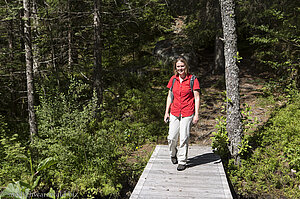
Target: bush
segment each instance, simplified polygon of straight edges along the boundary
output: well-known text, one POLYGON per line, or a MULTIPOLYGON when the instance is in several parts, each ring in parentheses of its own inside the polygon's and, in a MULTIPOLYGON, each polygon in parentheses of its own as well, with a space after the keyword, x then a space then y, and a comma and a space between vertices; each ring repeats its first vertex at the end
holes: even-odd
POLYGON ((18 134, 12 134, 8 128, 7 124, 5 121, 4 117, 0 115, 0 157, 1 161, 0 172, 0 185, 5 186, 9 181, 14 180, 20 179, 22 176, 26 175, 26 164, 20 157, 24 155, 26 152, 24 145, 22 145, 18 134))
MULTIPOLYGON (((138 77, 133 74, 125 80, 133 82, 123 85, 111 85, 103 92, 103 102, 101 106, 100 120, 95 120, 96 104, 96 96, 89 97, 91 91, 90 86, 77 79, 70 80, 65 93, 51 87, 44 88, 39 94, 39 105, 35 107, 39 131, 32 144, 30 144, 28 135, 24 142, 23 136, 29 132, 12 134, 1 116, 0 121, 0 156, 3 160, 0 171, 0 181, 2 186, 17 187, 19 182, 33 182, 32 171, 36 171, 38 164, 50 156, 58 163, 39 173, 39 186, 31 186, 30 191, 46 193, 51 192, 61 193, 65 192, 77 194, 81 197, 109 197, 114 198, 119 197, 127 191, 132 188, 147 162, 149 155, 143 152, 143 157, 134 158, 134 154, 140 154, 138 150, 148 141, 156 141, 160 136, 164 136, 167 132, 167 125, 162 121, 167 90, 161 89, 155 84, 156 89, 153 89, 147 77, 138 77), (30 158, 30 164, 25 160, 25 156, 30 158)), ((18 126, 18 129, 25 129, 24 126, 18 126)))
POLYGON ((58 162, 55 169, 47 171, 44 183, 48 186, 52 186, 58 191, 70 191, 78 193, 82 195, 117 195, 122 185, 117 181, 121 174, 118 167, 122 162, 121 156, 123 152, 119 144, 121 140, 113 130, 113 124, 106 126, 110 128, 101 128, 94 118, 96 107, 95 97, 86 104, 76 106, 76 96, 86 87, 80 83, 79 85, 71 88, 73 92, 68 95, 60 94, 55 97, 50 97, 42 99, 40 105, 37 109, 37 116, 39 119, 39 137, 37 138, 33 147, 37 159, 42 159, 46 157, 54 157, 58 162))
POLYGON ((121 191, 124 187, 125 176, 135 176, 136 171, 132 171, 136 168, 141 172, 143 168, 139 164, 145 165, 144 159, 134 162, 138 165, 127 165, 127 159, 128 155, 137 150, 148 140, 154 140, 165 131, 166 125, 160 125, 163 121, 158 107, 162 106, 161 99, 155 96, 162 95, 148 88, 141 90, 133 88, 128 90, 123 94, 118 97, 105 93, 101 114, 101 121, 94 120, 94 115, 96 108, 96 96, 82 104, 77 103, 77 96, 82 96, 88 86, 79 82, 75 82, 70 85, 70 90, 66 94, 60 93, 55 96, 47 96, 41 99, 40 104, 37 108, 37 117, 39 121, 39 135, 32 147, 34 152, 35 162, 38 162, 47 157, 52 157, 56 159, 58 163, 51 169, 44 171, 44 177, 42 180, 43 189, 48 189, 52 187, 58 192, 64 191, 75 192, 82 196, 102 196, 118 197, 121 191))
POLYGON ((238 194, 247 197, 256 197, 261 198, 268 197, 277 198, 281 197, 292 198, 300 198, 300 191, 299 187, 300 183, 300 133, 300 126, 299 122, 300 112, 300 99, 297 95, 292 102, 278 112, 269 122, 264 129, 255 133, 253 137, 258 138, 256 144, 258 146, 251 155, 242 160, 242 164, 238 167, 235 166, 229 163, 228 170, 232 182, 238 194))

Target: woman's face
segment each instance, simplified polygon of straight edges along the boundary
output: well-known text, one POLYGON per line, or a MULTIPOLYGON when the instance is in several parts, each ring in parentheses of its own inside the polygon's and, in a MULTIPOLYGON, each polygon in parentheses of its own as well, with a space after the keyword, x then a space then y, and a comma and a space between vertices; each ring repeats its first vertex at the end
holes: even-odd
POLYGON ((186 72, 186 67, 184 63, 180 61, 179 60, 176 64, 176 69, 178 74, 181 75, 186 75, 185 72, 186 74, 185 70, 186 72))

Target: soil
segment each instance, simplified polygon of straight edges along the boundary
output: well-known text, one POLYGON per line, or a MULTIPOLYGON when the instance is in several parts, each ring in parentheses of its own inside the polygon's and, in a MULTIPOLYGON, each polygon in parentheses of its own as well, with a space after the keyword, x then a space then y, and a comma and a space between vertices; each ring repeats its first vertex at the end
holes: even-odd
MULTIPOLYGON (((200 82, 201 92, 200 96, 201 100, 199 115, 199 122, 195 125, 192 126, 190 137, 190 144, 205 145, 211 145, 211 138, 216 130, 217 118, 225 114, 222 110, 222 106, 224 106, 225 92, 225 79, 224 74, 212 74, 210 69, 213 68, 214 60, 213 53, 209 52, 204 52, 197 57, 200 57, 199 67, 195 69, 191 69, 191 72, 197 76, 200 82)), ((241 51, 240 53, 243 58, 239 64, 240 92, 240 104, 242 109, 244 104, 251 106, 251 115, 253 118, 257 118, 258 123, 257 127, 262 125, 270 118, 270 111, 273 107, 268 106, 264 107, 260 106, 259 97, 263 95, 263 88, 268 80, 269 76, 263 72, 260 71, 251 60, 251 57, 247 57, 249 53, 241 51)), ((174 20, 173 31, 178 37, 182 37, 184 33, 183 32, 185 16, 180 16, 174 20)), ((146 144, 141 149, 142 151, 151 153, 157 144, 168 144, 166 139, 162 138, 155 143, 146 144)), ((135 153, 139 153, 140 149, 135 153)))
MULTIPOLYGON (((224 74, 218 75, 208 75, 210 74, 201 75, 201 70, 200 72, 199 77, 201 89, 201 96, 200 115, 200 119, 198 123, 192 127, 191 131, 190 144, 206 145, 210 145, 211 141, 212 133, 217 131, 216 126, 217 122, 216 119, 223 115, 227 115, 221 110, 223 110, 222 106, 225 106, 225 83, 224 74)), ((270 115, 270 107, 261 107, 259 97, 263 95, 263 88, 266 83, 267 79, 265 74, 261 73, 257 70, 253 71, 248 70, 246 64, 244 66, 242 62, 239 67, 240 71, 239 78, 240 76, 240 104, 242 109, 244 103, 251 107, 251 116, 256 119, 257 117, 258 125, 264 124, 268 119, 270 115)))
MULTIPOLYGON (((190 144, 197 145, 211 145, 211 138, 216 130, 216 118, 226 114, 221 111, 224 105, 225 89, 225 85, 224 74, 218 75, 204 74, 204 67, 202 66, 199 71, 194 73, 199 77, 201 90, 201 102, 199 114, 200 114, 200 119, 198 123, 191 128, 190 144)), ((243 104, 251 105, 251 115, 254 119, 256 117, 258 121, 258 126, 263 125, 269 119, 271 111, 273 107, 267 106, 261 106, 260 103, 259 97, 263 95, 263 88, 268 79, 266 74, 261 73, 257 70, 252 71, 247 69, 247 65, 242 62, 240 66, 240 100, 241 108, 243 104)), ((128 163, 136 163, 138 158, 145 158, 149 157, 157 144, 168 144, 166 139, 163 138, 155 143, 150 143, 144 144, 141 148, 134 152, 128 160, 128 163)), ((127 187, 127 189, 123 190, 126 195, 129 196, 135 185, 137 178, 130 182, 131 186, 127 187)))
MULTIPOLYGON (((200 82, 201 92, 200 96, 201 100, 199 115, 199 121, 197 124, 192 126, 189 143, 193 145, 211 145, 213 133, 217 131, 216 125, 217 123, 216 119, 222 115, 227 116, 222 110, 222 106, 225 106, 225 83, 224 74, 213 75, 204 70, 213 62, 202 62, 206 65, 202 65, 198 70, 193 72, 198 78, 200 82)), ((251 115, 253 118, 257 118, 258 123, 256 127, 262 126, 269 119, 271 111, 273 107, 271 105, 267 106, 261 106, 260 101, 260 97, 263 96, 263 88, 266 84, 268 80, 268 75, 263 73, 258 70, 249 70, 248 65, 249 60, 246 59, 241 62, 239 67, 240 71, 239 77, 240 79, 240 100, 241 108, 243 108, 243 104, 248 104, 251 108, 251 115)), ((157 144, 168 145, 167 141, 165 137, 163 137, 155 143, 149 143, 144 145, 133 154, 136 156, 146 156, 146 154, 151 154, 157 144)))
MULTIPOLYGON (((198 55, 199 59, 199 67, 195 69, 191 69, 192 73, 196 75, 200 81, 201 93, 200 97, 201 97, 200 113, 199 122, 191 128, 190 142, 191 144, 206 145, 210 145, 212 133, 216 131, 217 118, 223 115, 222 106, 224 106, 225 92, 225 81, 224 74, 214 75, 210 72, 214 63, 214 55, 210 52, 204 52, 198 55)), ((259 104, 258 96, 264 95, 263 94, 262 90, 268 79, 268 75, 263 73, 256 67, 254 62, 251 61, 251 57, 247 56, 251 53, 243 52, 239 52, 243 58, 239 64, 240 74, 239 73, 240 83, 240 100, 241 108, 243 108, 243 104, 248 104, 251 108, 251 115, 254 119, 256 116, 259 125, 261 125, 267 121, 269 117, 270 107, 266 107, 262 108, 259 104)), ((180 16, 174 20, 173 31, 178 37, 183 37, 184 32, 181 30, 186 26, 184 22, 186 18, 185 16, 180 16)))
MULTIPOLYGON (((211 145, 213 133, 217 131, 216 126, 217 122, 216 119, 225 114, 222 110, 222 108, 225 104, 224 100, 225 98, 225 81, 224 74, 211 74, 210 70, 213 64, 213 54, 207 52, 199 56, 202 56, 198 68, 190 71, 197 76, 200 82, 201 91, 200 96, 200 102, 201 100, 199 115, 199 122, 195 125, 192 126, 190 137, 190 144, 195 145, 211 145)), ((259 71, 251 61, 251 57, 247 58, 247 52, 240 52, 243 59, 239 64, 240 96, 240 104, 242 109, 244 104, 251 106, 251 115, 253 118, 257 118, 258 123, 256 127, 264 125, 270 117, 270 113, 276 104, 272 105, 264 106, 261 105, 260 99, 263 95, 263 89, 268 80, 268 74, 259 71)), ((132 163, 136 162, 136 157, 149 157, 157 144, 168 144, 166 138, 162 138, 155 143, 149 143, 144 145, 138 150, 131 155, 132 159, 127 160, 132 163)), ((183 21, 185 17, 179 17, 176 22, 174 27, 174 32, 181 36, 182 32, 181 29, 184 25, 183 21)))

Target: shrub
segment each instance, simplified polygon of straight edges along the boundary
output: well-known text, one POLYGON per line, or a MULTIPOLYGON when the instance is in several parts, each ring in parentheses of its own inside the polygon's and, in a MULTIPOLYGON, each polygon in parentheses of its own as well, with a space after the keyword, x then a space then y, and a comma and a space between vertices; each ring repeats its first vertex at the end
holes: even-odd
POLYGON ((230 164, 228 165, 230 178, 238 194, 247 197, 256 197, 260 198, 265 197, 280 198, 278 197, 295 198, 300 198, 300 192, 299 188, 300 182, 300 162, 299 158, 300 152, 300 125, 298 121, 300 114, 300 101, 299 96, 296 96, 293 102, 289 104, 284 108, 278 111, 276 115, 271 119, 266 127, 260 131, 258 131, 252 136, 260 138, 256 144, 258 146, 253 152, 251 156, 246 157, 242 161, 241 167, 235 167, 230 164))
POLYGON ((26 152, 25 146, 21 144, 21 142, 19 138, 19 135, 15 133, 11 133, 5 121, 3 116, 0 115, 0 156, 1 160, 0 173, 0 183, 3 187, 4 186, 10 181, 19 179, 26 174, 26 164, 20 157, 24 155, 26 152))

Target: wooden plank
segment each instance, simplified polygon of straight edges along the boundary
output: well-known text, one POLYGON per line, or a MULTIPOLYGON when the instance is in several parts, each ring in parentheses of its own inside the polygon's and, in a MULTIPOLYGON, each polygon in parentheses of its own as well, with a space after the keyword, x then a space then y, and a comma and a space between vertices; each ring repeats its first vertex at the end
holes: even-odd
POLYGON ((186 190, 186 189, 177 188, 176 192, 174 189, 157 190, 153 189, 146 189, 140 194, 138 198, 142 197, 145 198, 160 198, 179 197, 186 197, 187 199, 192 197, 200 199, 213 198, 222 198, 224 199, 224 193, 222 192, 218 192, 215 190, 211 190, 207 189, 207 190, 202 189, 199 193, 199 189, 190 189, 186 190), (155 197, 155 196, 159 196, 160 197, 155 197))
POLYGON ((172 193, 168 194, 163 194, 165 195, 160 194, 144 193, 146 194, 142 194, 137 198, 142 199, 224 199, 224 196, 222 195, 218 195, 204 194, 198 195, 200 194, 178 194, 180 195, 172 193))
POLYGON ((218 168, 220 175, 221 179, 221 183, 222 183, 225 196, 225 198, 232 198, 232 196, 229 185, 227 179, 224 168, 222 163, 220 164, 218 164, 218 168))
MULTIPOLYGON (((211 181, 213 183, 208 182, 204 183, 202 183, 198 181, 190 181, 187 183, 181 184, 180 187, 186 188, 184 187, 194 187, 203 189, 208 188, 210 188, 213 184, 213 186, 215 189, 219 189, 223 188, 223 185, 219 183, 214 183, 211 181), (198 186, 190 186, 195 183, 198 186)), ((168 189, 168 186, 173 187, 179 187, 178 182, 176 181, 165 181, 165 183, 161 184, 157 183, 159 182, 151 181, 146 181, 148 182, 144 184, 145 188, 146 186, 150 187, 154 186, 152 187, 158 186, 163 187, 167 187, 168 189)))
POLYGON ((198 194, 200 190, 203 195, 203 193, 208 194, 215 195, 224 196, 224 191, 223 193, 222 189, 215 189, 217 188, 211 189, 211 187, 201 188, 201 190, 197 187, 188 186, 182 187, 184 186, 173 186, 175 187, 167 186, 144 186, 143 188, 143 192, 151 191, 151 193, 156 193, 154 192, 161 193, 173 193, 182 194, 180 193, 187 194, 191 194, 193 193, 198 194))
POLYGON ((139 198, 172 198, 176 199, 183 198, 214 198, 231 199, 232 197, 220 157, 213 153, 212 152, 210 147, 196 146, 189 146, 189 156, 188 163, 189 167, 185 170, 180 172, 177 171, 177 166, 171 163, 168 151, 168 146, 162 145, 158 145, 155 149, 137 184, 130 198, 132 199, 139 198))
POLYGON ((159 151, 161 147, 161 145, 157 145, 151 156, 150 160, 146 166, 133 192, 130 198, 138 198, 139 195, 142 190, 144 184, 150 171, 153 164, 150 162, 154 162, 156 157, 157 156, 159 151))

